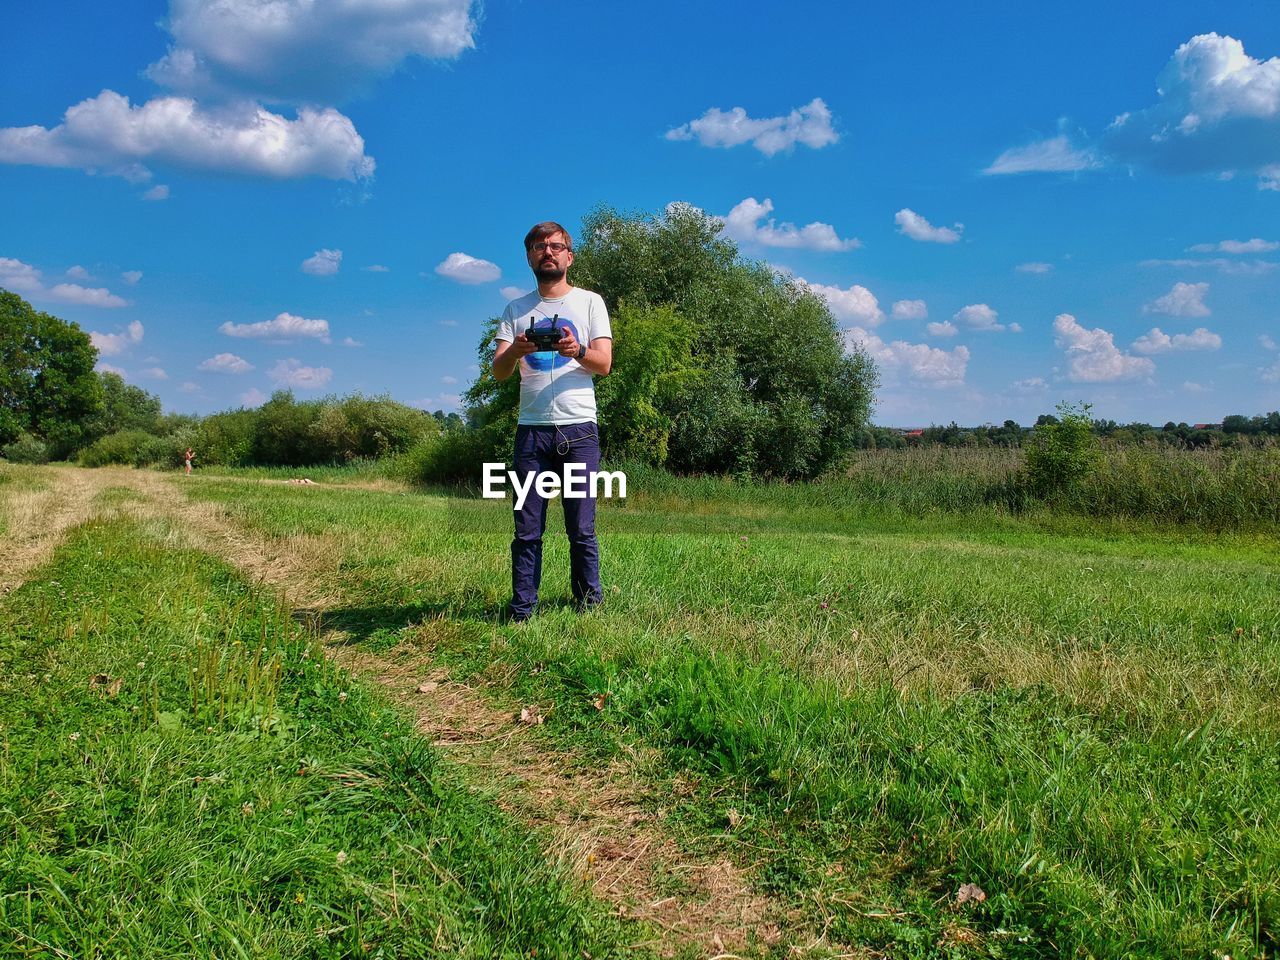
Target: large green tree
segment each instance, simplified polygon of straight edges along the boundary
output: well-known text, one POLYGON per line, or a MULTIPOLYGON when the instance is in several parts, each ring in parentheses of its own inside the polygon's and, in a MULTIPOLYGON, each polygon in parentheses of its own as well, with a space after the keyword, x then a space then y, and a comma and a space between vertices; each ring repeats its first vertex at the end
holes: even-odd
POLYGON ((94 439, 123 430, 134 430, 156 433, 160 432, 162 417, 162 404, 160 398, 139 387, 126 383, 119 373, 109 372, 99 372, 101 387, 102 403, 97 413, 87 419, 85 429, 87 438, 94 439))
POLYGON ((55 455, 66 455, 84 440, 89 419, 100 411, 102 404, 102 385, 94 370, 98 352, 80 326, 32 308, 30 304, 10 291, 0 289, 0 444, 10 442, 22 433, 29 433, 46 442, 55 455))
MULTIPOLYGON (((673 205, 659 215, 625 214, 603 207, 586 218, 569 277, 574 284, 601 293, 610 311, 615 333, 614 370, 596 386, 606 457, 643 459, 682 472, 734 472, 787 478, 814 477, 854 447, 869 418, 877 376, 873 361, 862 352, 850 351, 824 300, 763 264, 742 259, 735 244, 721 235, 721 222, 688 205, 673 205)), ((480 348, 482 374, 467 394, 469 418, 485 435, 487 451, 504 457, 518 406, 518 378, 497 383, 489 372, 496 323, 491 322, 480 348)))

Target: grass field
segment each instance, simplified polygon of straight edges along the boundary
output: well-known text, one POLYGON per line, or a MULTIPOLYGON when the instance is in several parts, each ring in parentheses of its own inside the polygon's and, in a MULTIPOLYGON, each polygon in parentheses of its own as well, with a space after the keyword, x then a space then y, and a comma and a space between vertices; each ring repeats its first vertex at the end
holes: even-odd
MULTIPOLYGON (((488 501, 346 485, 303 488, 226 474, 166 486, 176 511, 220 509, 229 525, 304 577, 324 599, 308 622, 341 638, 344 650, 423 670, 434 664, 503 711, 538 705, 537 743, 593 772, 626 769, 620 782, 689 863, 729 859, 786 921, 743 938, 733 953, 880 956, 1272 956, 1280 945, 1280 555, 1270 533, 1209 534, 1192 526, 989 511, 927 511, 805 487, 752 488, 707 481, 633 478, 631 500, 601 509, 606 604, 585 617, 569 608, 565 538, 548 538, 541 616, 519 627, 500 622, 509 586, 509 506, 488 501)), ((251 942, 247 955, 328 956, 307 933, 325 924, 289 897, 318 897, 351 947, 355 904, 389 956, 540 950, 538 956, 605 955, 649 936, 614 918, 599 884, 592 899, 533 826, 477 800, 492 773, 436 758, 363 685, 320 663, 289 612, 200 553, 174 548, 174 527, 124 514, 83 529, 0 610, 4 666, 3 842, 21 853, 7 870, 4 920, 75 955, 110 952, 109 931, 126 930, 154 955, 251 942), (268 715, 255 708, 208 725, 184 671, 242 675, 235 640, 282 665, 268 715), (460 890, 386 840, 390 823, 422 830, 405 848, 450 848, 449 877, 475 863, 479 878, 460 890), (130 926, 143 849, 158 843, 175 869, 155 907, 130 926), (429 783, 437 817, 415 822, 400 782, 429 783), (331 771, 376 770, 376 782, 289 776, 298 765, 331 771), (388 876, 417 898, 413 924, 388 908, 388 876), (245 784, 213 789, 194 779, 243 763, 245 784), (140 816, 139 769, 158 785, 154 816, 140 816), (84 677, 125 678, 119 698, 101 698, 84 677), (426 947, 424 916, 452 936, 449 949, 426 947), (458 839, 480 823, 489 841, 467 854, 458 839), (265 889, 239 881, 267 861, 265 889), (348 854, 345 871, 334 871, 335 846, 348 854), (295 824, 282 809, 316 811, 295 824), (188 899, 179 876, 199 880, 188 899)), ((676 899, 694 894, 671 876, 654 882, 676 899)), ((681 947, 694 956, 718 952, 706 940, 681 947)))

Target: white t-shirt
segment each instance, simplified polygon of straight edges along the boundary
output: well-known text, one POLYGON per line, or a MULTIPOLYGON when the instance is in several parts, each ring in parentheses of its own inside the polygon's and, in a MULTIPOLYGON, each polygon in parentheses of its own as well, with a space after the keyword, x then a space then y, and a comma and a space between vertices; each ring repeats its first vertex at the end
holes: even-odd
MULTIPOLYGON (((521 382, 519 423, 526 425, 561 425, 596 421, 597 413, 592 374, 575 359, 562 357, 557 352, 535 352, 521 358, 519 364, 521 382)), ((595 338, 612 338, 610 323, 604 301, 597 293, 573 287, 564 297, 544 299, 536 290, 508 303, 496 334, 496 340, 514 342, 516 336, 534 324, 539 329, 550 327, 553 317, 557 327, 570 326, 579 344, 589 346, 595 338)))

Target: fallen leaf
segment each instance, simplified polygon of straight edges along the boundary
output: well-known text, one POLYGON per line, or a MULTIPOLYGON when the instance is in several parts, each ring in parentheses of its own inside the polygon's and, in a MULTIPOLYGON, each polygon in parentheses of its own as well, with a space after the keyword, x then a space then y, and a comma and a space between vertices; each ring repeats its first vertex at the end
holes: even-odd
POLYGON ((520 723, 531 726, 537 725, 541 725, 545 719, 542 714, 539 706, 535 704, 522 708, 519 718, 520 723))
POLYGON ((438 682, 434 681, 427 681, 422 683, 416 688, 418 693, 422 693, 424 694, 434 692, 439 686, 438 682))
POLYGON ((971 902, 980 903, 985 901, 987 896, 985 892, 975 884, 971 883, 966 883, 959 888, 956 896, 957 904, 962 905, 971 902))
POLYGON ((609 696, 609 692, 604 692, 595 696, 592 700, 593 705, 597 711, 603 711, 607 700, 609 696))

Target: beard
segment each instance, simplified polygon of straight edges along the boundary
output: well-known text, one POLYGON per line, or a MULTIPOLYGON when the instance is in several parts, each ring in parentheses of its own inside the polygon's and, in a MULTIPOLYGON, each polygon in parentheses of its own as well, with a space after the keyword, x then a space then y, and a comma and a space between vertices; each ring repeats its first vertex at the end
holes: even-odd
POLYGON ((544 263, 534 269, 535 276, 540 283, 557 281, 565 277, 567 270, 563 268, 558 267, 552 263, 544 263))

